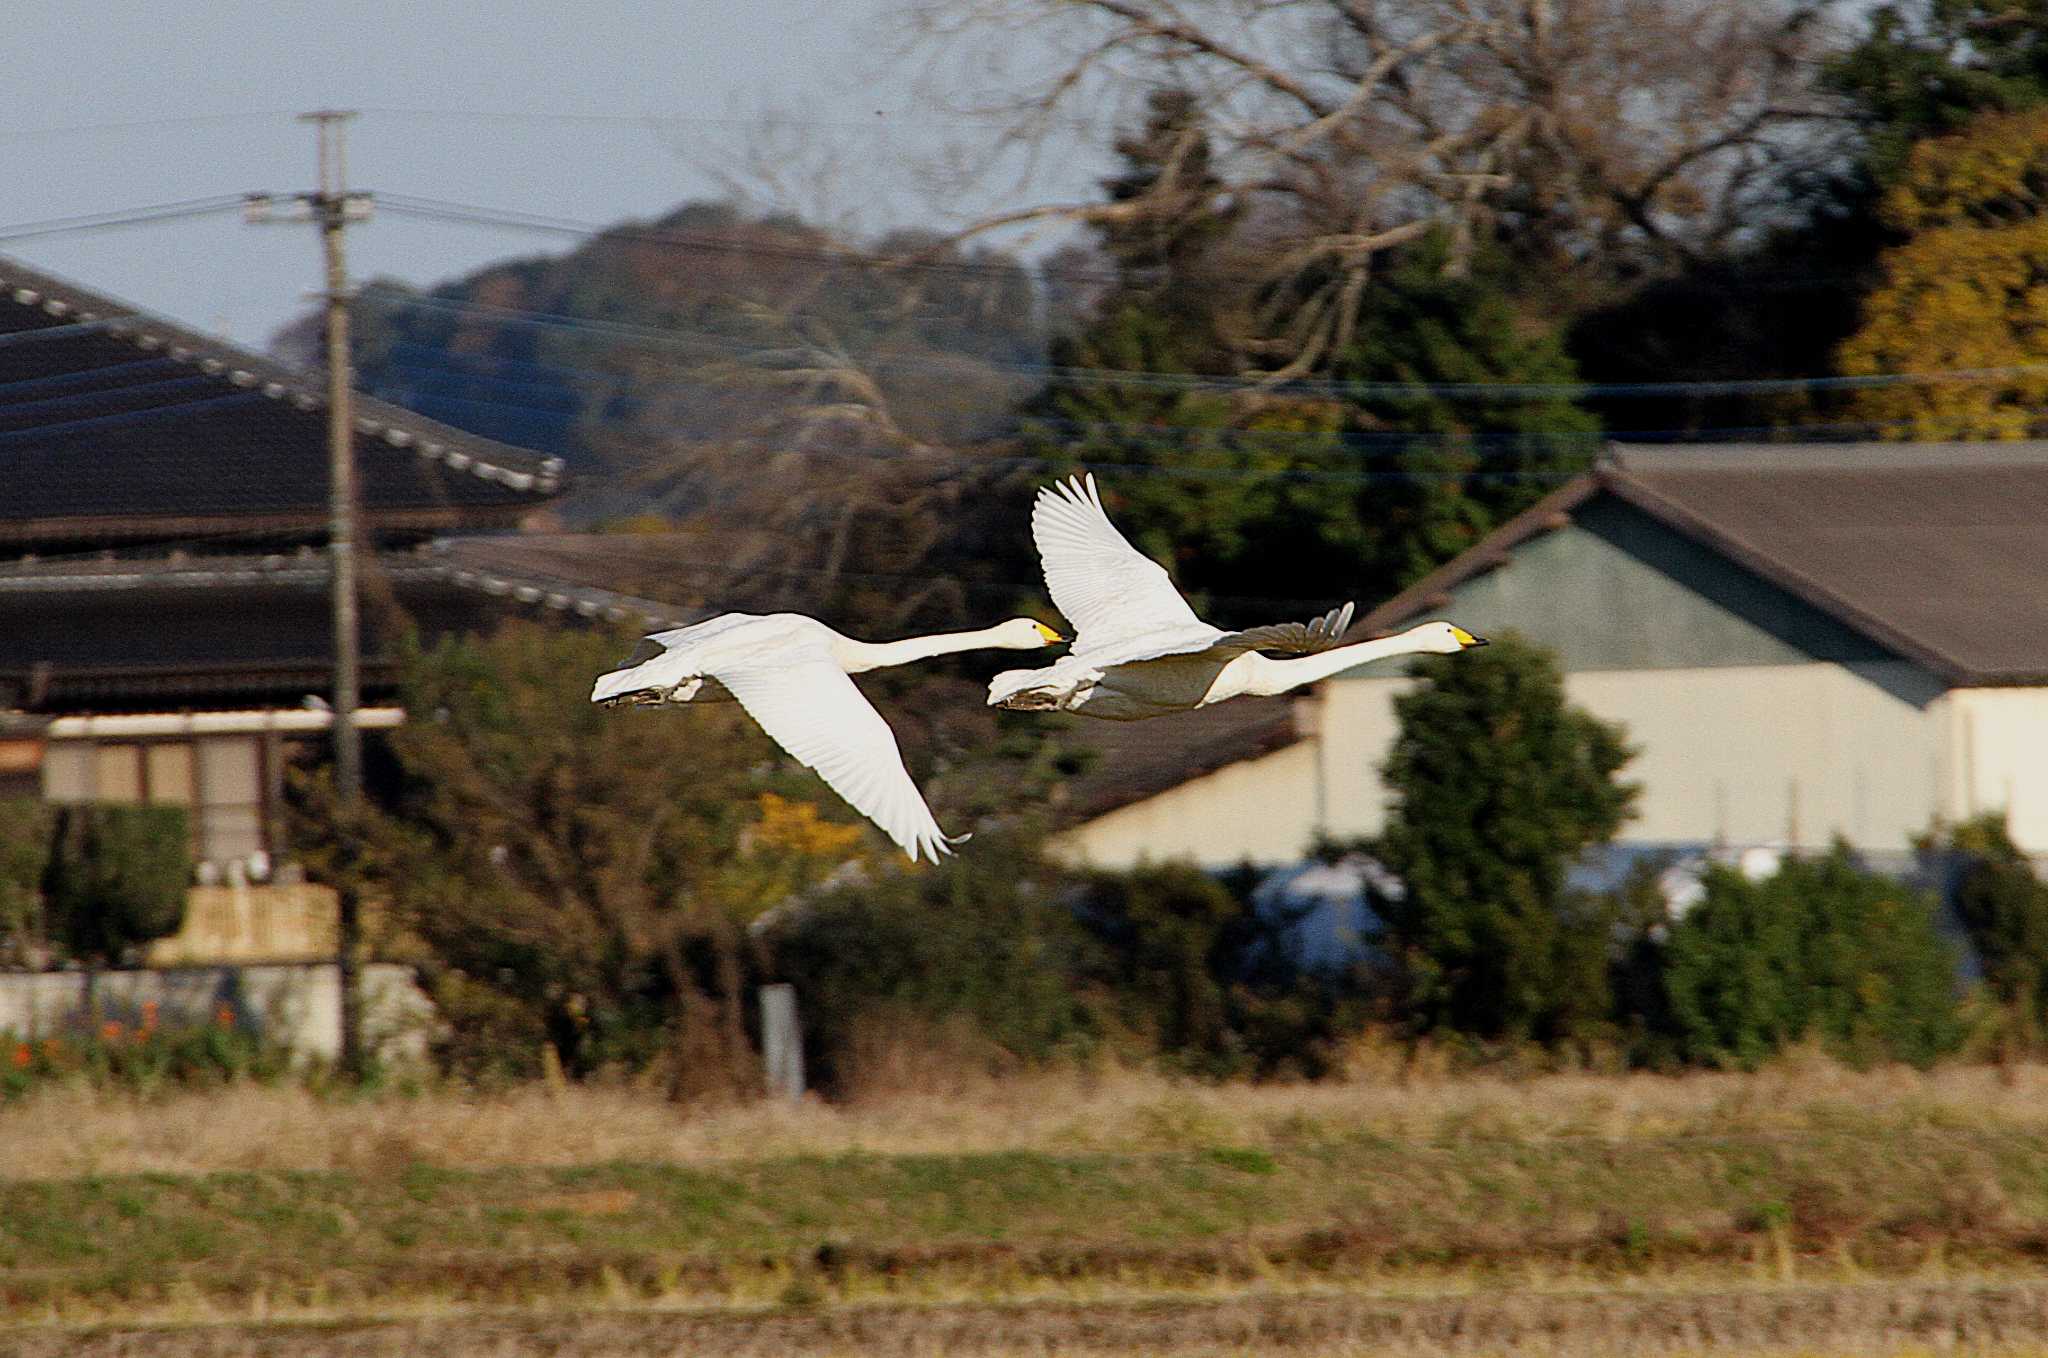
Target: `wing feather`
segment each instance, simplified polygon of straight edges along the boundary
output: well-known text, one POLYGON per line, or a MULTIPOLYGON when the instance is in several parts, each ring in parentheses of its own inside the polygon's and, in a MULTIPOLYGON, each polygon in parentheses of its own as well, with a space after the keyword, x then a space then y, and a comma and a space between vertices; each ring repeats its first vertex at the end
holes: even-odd
POLYGON ((1349 603, 1305 623, 1288 623, 1261 625, 1222 635, 1214 643, 1215 647, 1240 651, 1278 651, 1296 654, 1312 654, 1332 649, 1342 644, 1342 638, 1351 623, 1355 605, 1349 603))
POLYGON ((1032 531, 1051 599, 1075 629, 1075 651, 1100 649, 1150 634, 1204 630, 1213 634, 1192 611, 1161 566, 1138 552, 1109 521, 1092 474, 1040 490, 1032 514, 1032 531))
POLYGON ((878 826, 915 861, 921 856, 934 861, 948 850, 948 841, 905 768, 892 730, 821 644, 814 654, 779 653, 756 663, 721 666, 709 672, 730 691, 762 729, 798 761, 813 770, 851 806, 878 826))

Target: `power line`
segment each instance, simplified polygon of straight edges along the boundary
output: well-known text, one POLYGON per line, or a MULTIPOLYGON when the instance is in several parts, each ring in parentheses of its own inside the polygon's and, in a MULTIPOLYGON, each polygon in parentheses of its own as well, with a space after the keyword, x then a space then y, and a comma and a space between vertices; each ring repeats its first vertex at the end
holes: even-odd
MULTIPOLYGON (((1485 383, 1352 381, 1337 379, 1302 380, 1271 388, 1253 380, 1147 370, 1113 369, 969 358, 964 360, 999 373, 1077 384, 1203 394, 1227 394, 1260 391, 1288 395, 1387 400, 1424 397, 1445 397, 1471 400, 1646 399, 1680 396, 1760 395, 1987 382, 2048 373, 2048 363, 1882 374, 1779 378, 1709 379, 1615 383, 1485 383)), ((482 316, 512 327, 554 330, 664 348, 702 347, 737 354, 766 352, 768 346, 711 331, 678 327, 664 328, 498 306, 452 298, 402 294, 387 288, 365 291, 365 299, 380 305, 482 316)), ((961 362, 883 356, 864 365, 869 371, 920 371, 958 374, 961 362)))
POLYGON ((287 111, 269 111, 172 116, 144 119, 95 122, 0 131, 0 141, 17 141, 111 132, 231 124, 282 119, 295 116, 287 111))
MULTIPOLYGON (((1594 445, 1609 442, 1655 442, 1706 446, 1756 440, 1779 440, 1798 435, 1824 435, 1831 444, 1857 442, 1917 425, 1913 420, 1810 422, 1779 425, 1570 430, 1480 430, 1467 433, 1387 430, 1319 431, 1225 428, 1203 425, 1054 420, 1035 417, 1014 417, 1015 426, 997 434, 979 434, 966 441, 970 446, 1023 437, 1038 427, 1138 441, 1178 435, 1199 435, 1241 445, 1296 441, 1398 456, 1420 447, 1461 448, 1532 441, 1594 445)), ((486 397, 425 390, 409 381, 378 387, 374 394, 401 406, 410 401, 469 407, 527 417, 527 423, 577 421, 582 411, 486 397)), ((425 373, 425 381, 453 381, 470 374, 443 374, 402 363, 392 363, 386 370, 425 373)), ((1166 465, 1118 460, 1116 466, 1166 465)))
MULTIPOLYGON (((367 117, 421 120, 540 123, 651 129, 696 126, 841 128, 884 132, 902 126, 987 130, 1000 130, 1006 125, 1002 120, 963 118, 936 119, 911 111, 874 110, 868 118, 819 119, 775 114, 742 116, 722 115, 593 113, 568 111, 463 109, 384 106, 366 106, 357 111, 367 117)), ((1114 131, 1118 125, 1115 120, 1074 117, 1053 117, 1034 120, 1094 131, 1114 131)))
POLYGON ((216 195, 208 198, 186 200, 121 211, 84 214, 0 227, 0 242, 10 242, 56 235, 71 234, 178 220, 238 210, 242 202, 242 195, 216 195))

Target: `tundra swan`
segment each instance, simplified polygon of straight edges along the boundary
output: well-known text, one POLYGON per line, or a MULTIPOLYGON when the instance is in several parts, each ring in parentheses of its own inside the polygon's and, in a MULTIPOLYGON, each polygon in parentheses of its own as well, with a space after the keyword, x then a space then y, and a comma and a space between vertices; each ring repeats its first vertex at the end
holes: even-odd
POLYGON ((1037 649, 1063 640, 1050 627, 1023 617, 980 631, 922 636, 883 644, 854 640, 809 617, 787 613, 760 615, 731 613, 645 638, 660 650, 651 658, 598 677, 591 701, 607 705, 683 703, 730 693, 773 740, 815 772, 850 805, 877 825, 915 861, 949 852, 944 835, 908 774, 889 726, 853 683, 849 675, 935 656, 980 648, 1037 649))
POLYGON ((1448 622, 1431 621, 1394 636, 1350 645, 1338 644, 1354 612, 1351 603, 1306 623, 1271 624, 1228 633, 1200 621, 1160 566, 1134 549, 1108 519, 1091 473, 1039 491, 1031 525, 1051 598, 1075 629, 1072 651, 1047 668, 1001 672, 990 684, 988 704, 1020 710, 1064 710, 1115 720, 1136 720, 1206 706, 1238 696, 1279 694, 1379 658, 1415 653, 1452 653, 1487 642, 1448 622), (1297 658, 1275 660, 1259 651, 1293 652, 1297 658))

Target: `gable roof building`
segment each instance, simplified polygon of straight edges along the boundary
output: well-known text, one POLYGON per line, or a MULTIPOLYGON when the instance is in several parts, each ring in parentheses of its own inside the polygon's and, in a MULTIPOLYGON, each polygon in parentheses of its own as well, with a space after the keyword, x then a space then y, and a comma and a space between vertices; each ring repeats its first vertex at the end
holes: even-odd
MULTIPOLYGON (((199 856, 216 867, 264 863, 284 850, 278 816, 287 742, 321 737, 332 670, 326 546, 329 487, 325 382, 0 256, 0 795, 170 803, 190 809, 199 856)), ((561 464, 468 434, 365 396, 353 412, 363 511, 366 726, 393 725, 388 617, 401 613, 429 633, 473 626, 510 607, 669 615, 664 609, 597 590, 568 595, 469 571, 421 549, 439 535, 505 532, 557 496, 561 464)))
MULTIPOLYGON (((1483 633, 1516 630, 1556 651, 1573 701, 1626 725, 1640 753, 1628 773, 1644 785, 1639 814, 1623 837, 1650 844, 1824 843, 1836 833, 1877 854, 1900 853, 1934 820, 2003 809, 2021 844, 2048 853, 2048 443, 1614 448, 1605 460, 1359 621, 1352 640, 1390 632, 1439 615, 1483 633)), ((1182 854, 1206 863, 1294 861, 1317 835, 1366 836, 1381 827, 1385 797, 1375 772, 1396 731, 1391 701, 1409 682, 1393 664, 1340 675, 1286 707, 1224 704, 1202 729, 1143 722, 1151 738, 1135 761, 1082 783, 1065 843, 1073 854, 1107 865, 1182 854)))

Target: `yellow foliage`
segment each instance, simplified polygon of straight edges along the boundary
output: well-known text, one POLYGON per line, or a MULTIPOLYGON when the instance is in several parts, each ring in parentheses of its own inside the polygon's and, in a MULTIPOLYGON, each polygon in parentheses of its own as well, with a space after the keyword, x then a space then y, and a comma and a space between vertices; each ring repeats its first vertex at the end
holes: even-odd
POLYGON ((1907 174, 1885 203, 1888 220, 1914 235, 1884 256, 1885 281, 1865 302, 1863 326, 1839 350, 1839 370, 1851 376, 1941 372, 1958 374, 1950 381, 1870 387, 1856 392, 1850 402, 1856 417, 1887 425, 1890 437, 1925 440, 2030 437, 2048 423, 2048 229, 2048 111, 1987 117, 1959 136, 1925 142, 1912 153, 1907 174))
POLYGON ((2027 220, 2048 206, 2048 108, 2025 112, 1984 116, 1956 135, 1923 141, 1912 150, 1903 179, 1886 197, 1883 210, 1888 223, 1899 230, 1912 232, 1965 223, 1983 226, 2027 220))
POLYGON ((802 857, 841 861, 858 855, 864 836, 860 826, 827 821, 820 818, 815 804, 803 801, 792 801, 771 792, 763 792, 757 797, 762 819, 751 829, 751 848, 757 851, 780 852, 802 857))

